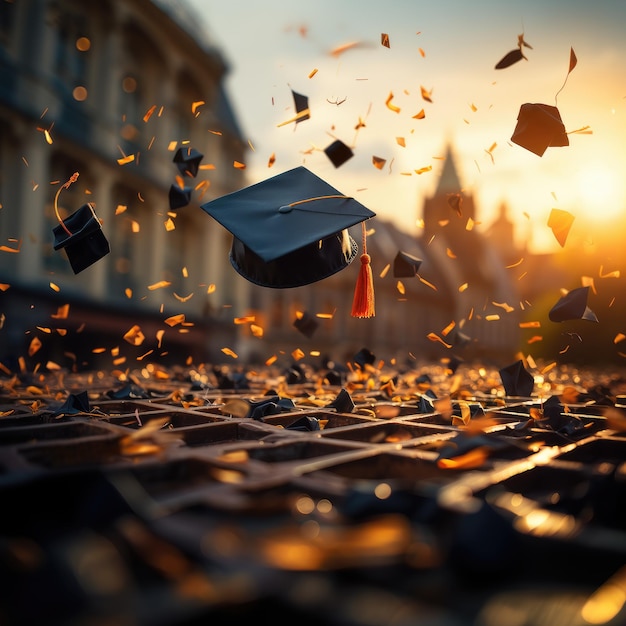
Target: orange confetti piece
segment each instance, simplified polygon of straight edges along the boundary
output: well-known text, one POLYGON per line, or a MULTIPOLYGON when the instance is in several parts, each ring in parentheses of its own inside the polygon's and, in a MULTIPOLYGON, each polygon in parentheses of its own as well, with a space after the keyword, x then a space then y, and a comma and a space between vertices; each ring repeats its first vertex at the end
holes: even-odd
POLYGON ((468 287, 469 286, 468 283, 463 283, 463 284, 459 286, 458 291, 461 293, 465 291, 468 287))
POLYGON ((200 107, 205 104, 205 101, 201 100, 200 101, 196 101, 192 103, 192 105, 191 110, 193 115, 196 115, 197 112, 200 107))
POLYGON ((168 232, 175 230, 175 225, 174 221, 170 218, 169 218, 164 222, 165 230, 168 232))
POLYGON ((406 147, 405 137, 396 137, 396 143, 402 147, 406 147))
POLYGON ((45 139, 48 144, 52 144, 53 142, 52 138, 48 130, 46 130, 48 129, 44 130, 44 135, 45 139))
POLYGON ((245 169, 246 167, 246 165, 236 160, 233 163, 233 167, 236 169, 245 169))
POLYGON ((381 272, 380 272, 379 276, 380 278, 384 278, 387 274, 389 271, 391 267, 391 265, 389 262, 388 265, 387 263, 381 272))
POLYGON ((143 123, 147 123, 153 114, 156 110, 156 105, 152 105, 144 115, 143 118, 143 123))
POLYGON ((437 465, 442 469, 468 469, 480 467, 484 464, 488 457, 488 452, 485 446, 475 448, 464 454, 451 458, 443 458, 437 460, 437 465))
POLYGON ((404 283, 403 285, 402 281, 397 281, 396 286, 397 291, 402 295, 404 295, 406 291, 405 288, 404 283))
POLYGON ((550 371, 556 367, 557 365, 556 361, 547 365, 542 369, 540 373, 543 374, 544 374, 550 371))
POLYGON ((70 306, 69 304, 65 304, 63 305, 58 307, 57 309, 57 313, 55 314, 51 314, 51 318, 56 319, 67 319, 69 314, 70 306))
POLYGON ((264 332, 263 328, 255 324, 251 324, 250 326, 250 330, 253 336, 257 337, 258 338, 262 338, 264 334, 264 332))
POLYGON ((498 314, 492 314, 485 316, 485 318, 488 321, 495 321, 500 320, 500 315, 498 314))
POLYGON ((125 290, 125 294, 128 299, 131 299, 132 297, 132 293, 133 293, 131 288, 126 288, 125 290))
POLYGON ((603 267, 601 264, 599 271, 599 277, 602 278, 619 278, 621 274, 620 275, 620 270, 616 270, 609 272, 605 274, 603 272, 603 267))
POLYGON ((507 270, 508 269, 509 269, 517 267, 524 262, 524 257, 523 257, 518 261, 516 262, 505 266, 507 270))
POLYGON ((215 284, 213 283, 207 287, 207 294, 211 294, 215 292, 217 288, 215 284))
POLYGON ((173 296, 179 301, 182 302, 186 302, 191 298, 193 297, 194 293, 192 292, 186 296, 181 296, 176 293, 176 292, 173 292, 173 296))
POLYGON ((49 285, 52 290, 56 292, 60 292, 60 287, 54 283, 50 281, 49 285))
POLYGON ((319 69, 315 68, 308 74, 308 78, 310 79, 316 75, 319 69))
POLYGON ((390 48, 389 34, 383 33, 381 35, 381 45, 385 47, 390 48))
POLYGON ((424 109, 421 109, 418 113, 413 116, 413 119, 423 119, 426 117, 424 109))
POLYGON ((531 321, 527 322, 520 322, 519 324, 519 328, 525 329, 526 328, 537 328, 541 327, 541 322, 539 321, 531 321))
POLYGON ((38 337, 34 337, 29 344, 28 353, 29 356, 33 356, 35 354, 40 350, 42 346, 42 342, 41 341, 38 337))
POLYGON ((179 314, 168 317, 164 320, 166 324, 167 324, 171 327, 181 324, 185 322, 185 314, 179 314))
POLYGON ((148 289, 152 291, 158 289, 168 287, 172 284, 170 283, 172 282, 163 280, 152 284, 147 287, 148 289))
POLYGON ((427 338, 431 341, 440 343, 449 349, 453 346, 444 341, 440 336, 433 332, 431 332, 427 334, 427 338))
POLYGON ((137 233, 140 232, 140 223, 135 220, 131 220, 131 230, 133 233, 137 233))
POLYGON ((493 301, 492 302, 493 305, 504 309, 507 313, 514 311, 514 307, 510 306, 507 302, 500 303, 493 301))
POLYGON ((372 162, 374 166, 375 167, 379 170, 383 170, 382 169, 386 163, 386 159, 374 156, 372 158, 372 162))
POLYGON ((330 53, 332 57, 337 57, 349 50, 350 50, 361 45, 359 42, 348 42, 348 43, 340 45, 334 48, 330 53))
POLYGON ((137 346, 141 345, 144 341, 145 337, 139 325, 134 325, 124 334, 123 338, 126 342, 132 345, 137 346))
POLYGON ((250 323, 255 321, 255 316, 243 316, 245 317, 240 317, 234 318, 234 324, 238 325, 250 323))
POLYGON ((419 46, 418 51, 422 57, 423 59, 426 55, 426 54, 424 50, 420 47, 419 46))
POLYGON ((428 165, 430 166, 426 166, 419 169, 414 170, 416 174, 420 175, 424 173, 432 171, 432 166, 428 165))
POLYGON ((435 291, 437 291, 437 287, 435 285, 424 279, 420 276, 418 276, 418 277, 420 281, 421 282, 435 291))
POLYGON ((564 210, 554 208, 551 210, 547 224, 552 230, 554 235, 561 247, 564 247, 570 230, 575 218, 572 214, 564 210))
POLYGON ((275 153, 272 153, 269 158, 268 161, 268 168, 270 168, 275 164, 276 160, 276 158, 275 153))
POLYGON ((276 355, 272 355, 270 358, 269 356, 267 360, 266 358, 265 365, 267 366, 271 365, 276 362, 278 357, 276 355))
POLYGON ((295 348, 291 353, 292 358, 296 361, 298 361, 305 357, 307 355, 299 348, 295 348))
POLYGON ((116 160, 119 165, 124 165, 133 162, 135 158, 135 154, 131 155, 130 155, 122 157, 116 160))
POLYGON ((421 97, 426 101, 432 103, 432 90, 429 92, 425 87, 421 86, 420 89, 421 93, 421 97))
POLYGON ((161 329, 157 331, 155 335, 157 340, 157 347, 161 349, 162 342, 165 332, 165 331, 161 329))
POLYGON ((456 326, 456 322, 455 321, 451 321, 442 331, 441 333, 444 337, 448 335, 455 327, 456 326))
POLYGON ((613 343, 616 344, 626 339, 626 335, 624 333, 618 332, 614 338, 613 343))
POLYGON ((543 340, 543 337, 539 335, 536 335, 532 337, 527 341, 528 344, 532 344, 543 340))
POLYGON ((123 213, 127 210, 127 206, 125 205, 118 204, 115 210, 115 215, 118 215, 123 213))
POLYGON ((397 113, 400 113, 401 109, 401 108, 391 103, 394 97, 394 96, 392 92, 390 92, 387 98, 385 103, 388 109, 397 113))
POLYGON ((457 257, 450 248, 446 248, 446 254, 449 258, 456 259, 457 257))
POLYGON ((222 353, 233 358, 238 358, 238 355, 232 350, 229 348, 225 347, 221 349, 221 351, 222 353))

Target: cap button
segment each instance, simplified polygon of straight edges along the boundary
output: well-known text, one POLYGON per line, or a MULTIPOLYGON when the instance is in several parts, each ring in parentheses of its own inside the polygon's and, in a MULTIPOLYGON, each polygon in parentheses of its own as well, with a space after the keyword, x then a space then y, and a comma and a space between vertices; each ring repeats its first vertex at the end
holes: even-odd
POLYGON ((287 213, 292 211, 293 210, 293 206, 287 205, 283 205, 279 207, 278 210, 281 213, 287 213))

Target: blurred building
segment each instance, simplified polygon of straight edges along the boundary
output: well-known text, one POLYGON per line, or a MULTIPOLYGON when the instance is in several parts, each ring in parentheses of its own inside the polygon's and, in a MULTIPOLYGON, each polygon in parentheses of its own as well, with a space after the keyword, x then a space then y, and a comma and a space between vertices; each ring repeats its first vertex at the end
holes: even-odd
MULTIPOLYGON (((323 281, 305 287, 279 290, 256 287, 235 273, 227 258, 232 236, 198 207, 201 203, 248 185, 244 165, 247 145, 223 86, 229 65, 185 4, 163 0, 103 0, 91 3, 69 0, 21 0, 0 3, 0 357, 11 370, 20 356, 30 360, 30 366, 52 361, 62 366, 131 365, 137 359, 180 362, 184 359, 224 361, 223 348, 230 348, 244 362, 263 362, 273 355, 288 361, 302 355, 343 361, 365 346, 384 360, 447 358, 452 354, 509 359, 517 348, 515 296, 505 271, 485 239, 465 226, 475 211, 471 197, 452 207, 461 190, 452 155, 448 155, 437 193, 424 204, 424 237, 412 236, 377 218, 370 221, 367 243, 372 262, 376 293, 376 317, 367 320, 351 318, 350 312, 359 263, 323 281), (74 274, 64 250, 53 250, 53 228, 87 202, 93 206, 112 251, 82 272, 74 274), (193 180, 190 205, 171 212, 167 194, 179 173, 172 160, 176 149, 187 145, 204 154, 199 173, 193 180), (421 259, 418 276, 399 279, 393 276, 393 260, 401 250, 421 259), (303 317, 311 320, 305 333, 293 323, 303 317), (76 171, 77 182, 63 186, 76 171)), ((359 226, 351 235, 361 241, 359 226)))

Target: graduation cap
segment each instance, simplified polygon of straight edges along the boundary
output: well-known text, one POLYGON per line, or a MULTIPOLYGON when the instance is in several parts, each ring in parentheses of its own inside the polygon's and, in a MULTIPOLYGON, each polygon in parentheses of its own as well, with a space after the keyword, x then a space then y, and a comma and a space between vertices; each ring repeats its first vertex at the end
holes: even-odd
POLYGON ((173 162, 177 165, 178 169, 183 176, 195 177, 198 172, 200 163, 202 160, 204 155, 193 148, 189 147, 180 147, 176 152, 173 158, 173 162))
POLYGON ((64 248, 74 273, 77 274, 103 257, 110 252, 110 246, 104 234, 100 223, 91 204, 86 203, 57 226, 53 228, 54 240, 54 251, 64 248))
POLYGON ((413 277, 417 275, 420 266, 423 260, 403 251, 398 251, 393 263, 393 276, 397 278, 402 277, 413 277))
POLYGON ((203 204, 201 208, 233 234, 233 240, 230 253, 230 261, 236 271, 250 282, 264 287, 279 288, 297 287, 324 279, 347 267, 357 255, 358 246, 348 232, 348 228, 374 216, 373 212, 352 198, 344 195, 304 167, 301 166, 203 204))
POLYGON ((302 312, 297 315, 295 320, 292 325, 299 330, 303 334, 307 337, 311 338, 317 329, 319 324, 316 318, 312 315, 307 312, 302 312))
POLYGON ((169 202, 170 210, 174 211, 180 208, 187 206, 190 202, 193 189, 189 187, 185 187, 181 188, 178 184, 172 184, 169 191, 169 202))
POLYGON ((596 315, 587 305, 587 299, 589 290, 588 286, 576 288, 571 290, 557 302, 549 312, 549 319, 554 322, 560 322, 568 320, 581 319, 589 321, 598 322, 596 315))
POLYGON ((569 145, 569 141, 557 107, 538 103, 526 103, 521 106, 518 115, 517 124, 511 139, 515 143, 538 155, 542 156, 548 147, 560 147, 569 145))
POLYGON ((292 90, 293 99, 297 115, 294 122, 298 123, 302 121, 310 119, 310 113, 308 101, 308 97, 292 90))
POLYGON ((515 396, 530 397, 534 387, 534 378, 525 368, 521 359, 512 364, 499 370, 499 373, 507 396, 515 396))
POLYGON ((327 156, 336 168, 338 168, 348 160, 353 157, 353 152, 349 146, 339 140, 336 140, 324 149, 324 151, 327 156))

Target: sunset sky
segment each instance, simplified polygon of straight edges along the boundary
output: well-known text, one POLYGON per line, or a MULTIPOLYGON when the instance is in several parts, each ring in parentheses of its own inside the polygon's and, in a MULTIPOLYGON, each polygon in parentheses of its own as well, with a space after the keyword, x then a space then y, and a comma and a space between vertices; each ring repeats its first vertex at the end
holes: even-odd
POLYGON ((621 0, 528 0, 522 3, 503 0, 371 1, 322 0, 306 3, 282 0, 226 2, 221 0, 188 0, 231 66, 226 86, 245 138, 253 147, 245 160, 250 184, 303 164, 346 194, 352 195, 383 219, 390 220, 407 231, 419 233, 422 199, 434 190, 447 144, 451 143, 464 192, 474 194, 482 224, 489 224, 503 201, 508 205, 510 217, 520 225, 519 232, 536 252, 560 248, 546 222, 552 207, 572 212, 576 218, 572 233, 592 216, 596 229, 607 229, 625 211, 626 196, 626 3, 621 0), (510 141, 521 104, 540 103, 558 107, 571 145, 547 149, 542 158, 510 141), (322 150, 336 138, 353 148, 354 157, 336 169, 322 150), (516 48, 520 34, 530 46, 523 49, 526 59, 498 71, 494 66, 508 52, 516 48), (309 98, 310 120, 283 124, 296 114, 291 89, 309 98), (381 171, 372 164, 373 156, 387 160, 381 171), (380 43, 383 32, 389 36, 389 48, 380 43), (570 73, 570 50, 578 61, 570 73), (422 98, 422 88, 431 94, 432 103, 422 98), (432 171, 419 174, 415 171, 431 166, 432 171), (425 118, 414 119, 423 108, 425 118), (276 163, 267 167, 272 154, 276 163), (572 132, 587 127, 588 133, 572 132))

